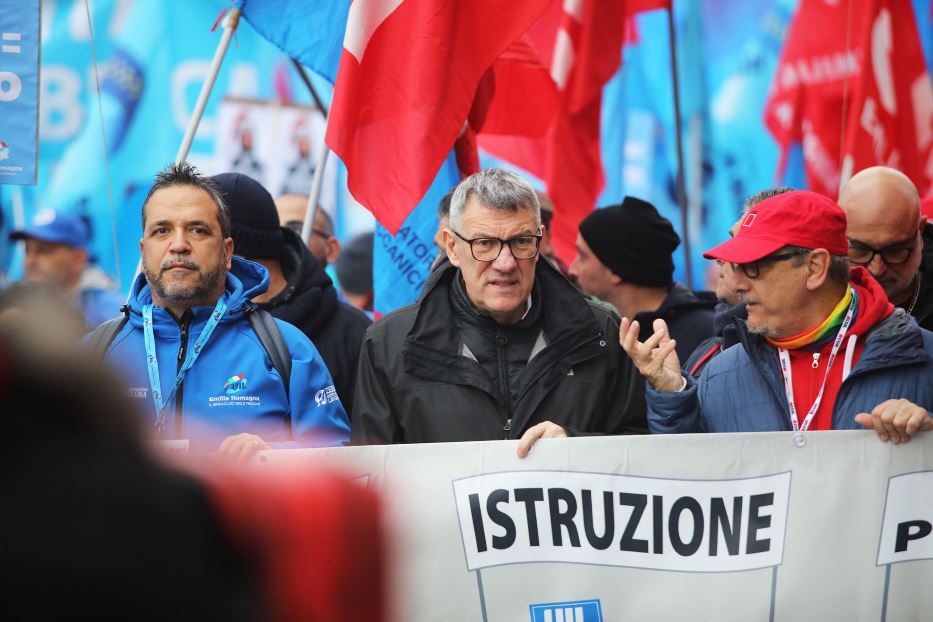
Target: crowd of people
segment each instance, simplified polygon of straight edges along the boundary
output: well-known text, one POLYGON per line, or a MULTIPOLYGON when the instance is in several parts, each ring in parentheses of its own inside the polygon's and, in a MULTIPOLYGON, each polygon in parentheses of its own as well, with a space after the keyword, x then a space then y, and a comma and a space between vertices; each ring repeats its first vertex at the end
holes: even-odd
POLYGON ((372 323, 372 235, 340 245, 326 211, 315 209, 310 241, 299 236, 308 199, 289 195, 276 201, 260 183, 240 172, 207 177, 185 162, 159 171, 141 208, 141 267, 126 304, 90 257, 87 222, 68 214, 47 212, 9 237, 25 244, 24 280, 0 292, 0 394, 13 413, 15 444, 0 491, 22 501, 0 518, 0 528, 23 537, 4 541, 3 557, 26 571, 3 574, 20 598, 9 601, 13 611, 57 615, 58 600, 36 610, 29 576, 40 576, 59 546, 71 561, 43 580, 83 611, 140 613, 140 586, 171 573, 176 591, 147 611, 154 620, 182 607, 236 619, 380 619, 385 605, 378 503, 370 492, 320 477, 280 485, 243 476, 171 468, 150 456, 147 440, 195 454, 215 454, 212 464, 244 465, 266 449, 371 444, 512 440, 521 459, 543 438, 650 433, 792 431, 801 445, 806 431, 871 428, 883 442, 902 443, 933 424, 933 232, 911 180, 896 170, 878 166, 855 174, 835 201, 810 191, 771 187, 749 198, 727 241, 705 252, 719 266, 715 292, 694 291, 672 279, 679 236, 651 204, 634 197, 592 212, 579 226, 576 257, 568 266, 555 257, 549 239, 550 201, 514 172, 488 168, 461 181, 438 206, 437 259, 417 301, 372 323), (119 561, 122 600, 94 604, 80 586, 106 582, 119 561), (362 568, 374 590, 368 599, 351 598, 341 586, 358 582, 362 568), (305 529, 316 521, 339 521, 348 540, 320 536, 331 528, 305 529), (36 519, 82 508, 73 524, 36 519), (332 561, 324 574, 307 561, 322 555, 332 561), (282 577, 300 576, 318 587, 310 591, 282 577), (339 289, 324 268, 335 262, 339 289), (325 498, 334 512, 316 511, 325 498), (73 528, 86 535, 76 548, 73 528))
POLYGON ((933 425, 933 365, 929 330, 933 327, 933 225, 927 224, 916 188, 905 175, 889 167, 872 167, 852 176, 836 201, 807 191, 773 187, 749 198, 727 241, 705 253, 720 268, 715 292, 694 291, 673 280, 678 234, 650 203, 634 197, 594 211, 578 225, 577 255, 568 267, 555 257, 549 239, 550 201, 514 172, 489 168, 467 178, 445 196, 438 209, 437 260, 418 300, 372 324, 372 235, 340 245, 326 210, 315 209, 308 243, 299 234, 308 205, 306 197, 288 194, 276 201, 260 183, 240 172, 206 177, 187 163, 161 170, 142 205, 141 271, 124 306, 104 274, 89 260, 87 224, 73 215, 49 212, 9 236, 25 243, 24 281, 45 284, 73 302, 69 307, 91 331, 84 345, 115 369, 155 439, 180 442, 193 452, 213 452, 245 462, 263 449, 330 445, 519 439, 518 454, 524 457, 538 438, 570 435, 874 428, 880 438, 900 442, 933 425), (336 262, 339 290, 324 268, 336 262))

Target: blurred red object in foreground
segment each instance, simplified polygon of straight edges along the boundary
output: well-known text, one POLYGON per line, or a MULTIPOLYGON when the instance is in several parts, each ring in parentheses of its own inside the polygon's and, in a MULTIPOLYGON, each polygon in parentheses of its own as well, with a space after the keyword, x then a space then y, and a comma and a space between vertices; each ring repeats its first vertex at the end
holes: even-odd
POLYGON ((258 582, 267 602, 268 619, 279 622, 305 620, 320 622, 354 621, 383 622, 388 620, 385 573, 385 549, 379 501, 375 493, 336 474, 287 471, 243 471, 201 472, 219 512, 222 525, 238 551, 259 573, 258 582))

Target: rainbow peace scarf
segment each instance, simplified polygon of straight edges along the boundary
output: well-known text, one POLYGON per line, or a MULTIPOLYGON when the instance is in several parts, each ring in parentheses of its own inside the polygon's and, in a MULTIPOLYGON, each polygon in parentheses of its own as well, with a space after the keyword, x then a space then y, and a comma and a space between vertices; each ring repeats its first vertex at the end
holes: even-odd
POLYGON ((797 335, 782 339, 765 338, 768 343, 775 347, 790 350, 804 348, 817 345, 821 346, 836 336, 851 303, 854 299, 853 325, 858 306, 858 296, 851 284, 847 289, 846 293, 827 318, 818 325, 797 335))

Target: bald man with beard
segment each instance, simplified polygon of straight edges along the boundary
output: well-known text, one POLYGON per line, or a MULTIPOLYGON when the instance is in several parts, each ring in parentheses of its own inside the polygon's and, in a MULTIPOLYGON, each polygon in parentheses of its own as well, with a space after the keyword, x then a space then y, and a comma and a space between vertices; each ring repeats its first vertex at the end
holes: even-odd
POLYGON ((921 213, 919 196, 916 187, 906 175, 892 168, 877 166, 862 170, 850 179, 842 189, 838 203, 846 213, 850 263, 864 266, 883 288, 890 302, 911 314, 924 329, 933 330, 933 225, 927 224, 921 213))

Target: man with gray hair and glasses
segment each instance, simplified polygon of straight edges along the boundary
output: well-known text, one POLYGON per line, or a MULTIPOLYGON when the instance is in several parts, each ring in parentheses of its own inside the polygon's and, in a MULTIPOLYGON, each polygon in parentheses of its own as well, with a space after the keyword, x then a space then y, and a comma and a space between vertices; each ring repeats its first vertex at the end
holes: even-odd
POLYGON ((538 261, 542 231, 539 202, 532 187, 518 175, 502 169, 486 169, 462 181, 452 196, 448 227, 443 232, 447 258, 432 273, 418 302, 390 314, 369 328, 363 343, 354 402, 353 441, 362 444, 519 439, 518 456, 524 457, 538 438, 574 435, 642 433, 646 431, 644 385, 632 362, 618 344, 618 326, 610 313, 590 303, 547 261, 538 261))

